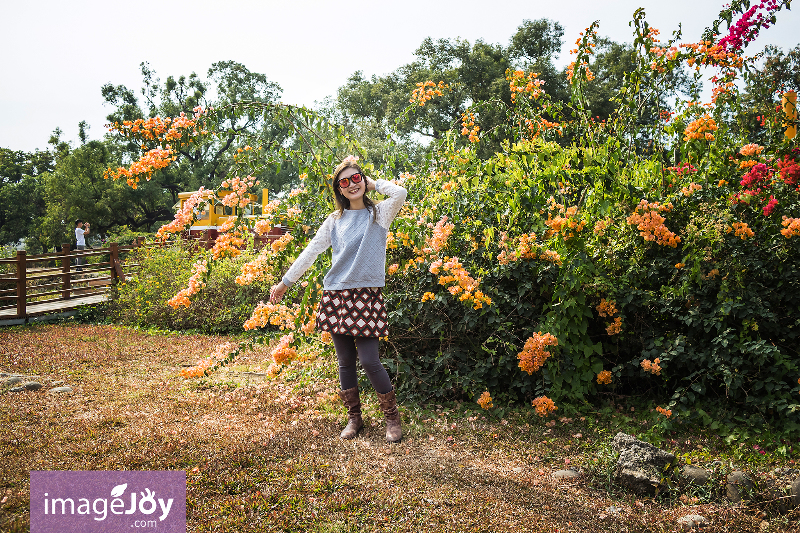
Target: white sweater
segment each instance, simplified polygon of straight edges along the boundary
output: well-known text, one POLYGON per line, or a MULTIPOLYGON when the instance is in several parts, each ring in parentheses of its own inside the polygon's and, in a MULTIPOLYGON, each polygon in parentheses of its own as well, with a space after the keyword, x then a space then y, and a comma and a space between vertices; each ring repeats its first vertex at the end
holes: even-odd
POLYGON ((298 280, 313 263, 320 253, 324 252, 328 247, 332 247, 332 266, 324 278, 323 285, 324 290, 339 290, 366 287, 385 287, 386 253, 386 240, 389 227, 404 203, 407 193, 406 189, 380 178, 376 183, 376 191, 389 197, 376 205, 376 216, 374 220, 370 209, 345 210, 340 218, 338 210, 329 215, 306 248, 295 261, 284 276, 282 282, 289 287, 298 280))

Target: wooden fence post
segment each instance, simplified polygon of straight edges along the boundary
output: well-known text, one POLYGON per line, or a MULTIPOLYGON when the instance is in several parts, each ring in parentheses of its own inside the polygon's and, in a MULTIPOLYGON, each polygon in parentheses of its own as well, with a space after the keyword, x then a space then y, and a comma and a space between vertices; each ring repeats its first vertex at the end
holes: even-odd
POLYGON ((27 279, 26 270, 27 267, 26 254, 25 250, 19 250, 17 254, 17 318, 24 318, 26 315, 26 301, 27 297, 26 290, 26 283, 27 279))
POLYGON ((70 252, 70 243, 62 243, 62 257, 61 261, 62 271, 62 299, 69 299, 70 297, 71 282, 70 267, 70 260, 68 256, 70 252))
POLYGON ((118 282, 125 282, 125 277, 119 258, 118 243, 110 243, 110 267, 112 280, 111 281, 112 285, 118 282))
POLYGON ((111 285, 114 285, 118 281, 117 276, 117 271, 116 264, 118 260, 118 243, 114 242, 109 244, 110 251, 109 262, 111 282, 111 285))

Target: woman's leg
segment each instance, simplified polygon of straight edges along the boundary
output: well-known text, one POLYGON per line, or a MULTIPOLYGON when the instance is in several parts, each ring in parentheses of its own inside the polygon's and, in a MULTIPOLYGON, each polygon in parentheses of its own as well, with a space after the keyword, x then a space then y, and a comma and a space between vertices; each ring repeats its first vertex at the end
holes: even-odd
POLYGON ((357 353, 353 337, 339 334, 332 334, 333 341, 339 363, 339 373, 341 388, 340 397, 348 411, 348 423, 339 437, 346 439, 351 439, 355 437, 363 426, 363 421, 361 417, 361 406, 357 380, 356 365, 357 353))
POLYGON ((333 333, 332 337, 339 365, 339 373, 341 389, 346 390, 357 387, 358 382, 356 368, 356 361, 358 356, 353 336, 333 333))
POLYGON ((379 339, 367 337, 355 337, 355 344, 360 362, 376 392, 381 394, 385 394, 393 390, 389 376, 379 359, 379 339))
POLYGON ((391 442, 400 442, 402 438, 402 433, 400 417, 393 388, 387 372, 379 360, 379 339, 359 337, 355 341, 358 351, 358 357, 373 386, 376 391, 380 407, 384 414, 386 421, 386 441, 391 442))

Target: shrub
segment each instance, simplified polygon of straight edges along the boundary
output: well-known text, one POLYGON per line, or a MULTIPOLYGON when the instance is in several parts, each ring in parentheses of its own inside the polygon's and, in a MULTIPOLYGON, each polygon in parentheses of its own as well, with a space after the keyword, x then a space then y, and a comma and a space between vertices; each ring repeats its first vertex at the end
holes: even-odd
POLYGON ((217 333, 242 331, 242 325, 259 301, 269 298, 269 286, 257 283, 241 289, 234 281, 241 271, 241 266, 253 257, 251 252, 234 259, 227 259, 214 263, 209 275, 203 298, 196 299, 189 307, 174 309, 167 305, 167 301, 185 285, 191 274, 191 267, 204 253, 195 248, 176 246, 139 248, 130 254, 128 261, 141 264, 140 269, 136 275, 119 284, 113 293, 110 313, 114 320, 127 325, 182 330, 190 329, 217 333))

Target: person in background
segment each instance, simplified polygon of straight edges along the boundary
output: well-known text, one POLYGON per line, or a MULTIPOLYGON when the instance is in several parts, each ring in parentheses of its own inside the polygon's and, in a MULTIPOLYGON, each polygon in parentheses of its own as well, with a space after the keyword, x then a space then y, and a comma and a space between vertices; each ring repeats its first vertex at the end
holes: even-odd
MULTIPOLYGON (((77 250, 84 250, 86 245, 84 236, 90 233, 90 225, 88 222, 84 224, 84 223, 81 219, 77 219, 75 223, 75 233, 77 250)), ((82 271, 81 265, 83 264, 83 258, 76 258, 76 271, 82 271)))

